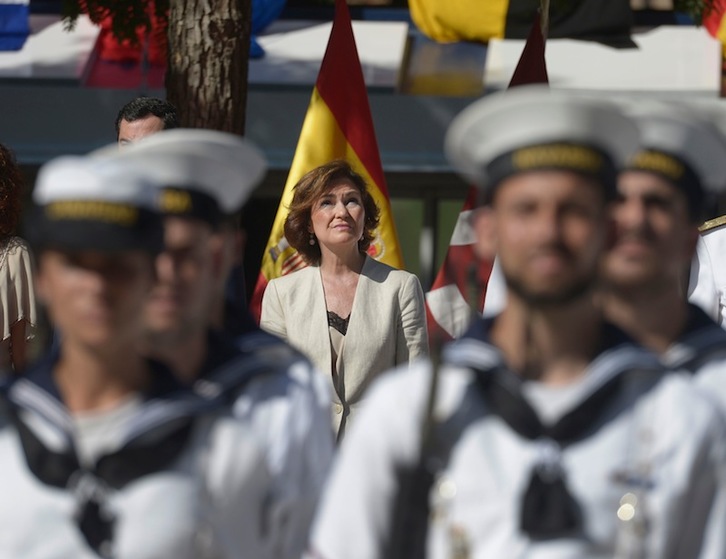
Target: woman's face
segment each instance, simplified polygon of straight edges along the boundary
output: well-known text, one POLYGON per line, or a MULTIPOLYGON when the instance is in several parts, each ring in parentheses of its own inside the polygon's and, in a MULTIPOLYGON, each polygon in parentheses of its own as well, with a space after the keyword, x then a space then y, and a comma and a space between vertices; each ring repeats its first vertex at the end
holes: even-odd
POLYGON ((351 181, 343 178, 333 182, 329 189, 319 198, 315 202, 311 211, 311 231, 315 236, 322 249, 327 248, 334 251, 348 247, 352 250, 358 251, 357 244, 364 232, 365 214, 361 193, 351 181))
POLYGON ((143 306, 154 283, 153 258, 143 251, 125 251, 113 254, 91 251, 68 252, 56 250, 47 250, 40 254, 37 281, 38 293, 46 305, 51 322, 61 333, 64 343, 73 343, 100 350, 137 343, 141 331, 143 306))

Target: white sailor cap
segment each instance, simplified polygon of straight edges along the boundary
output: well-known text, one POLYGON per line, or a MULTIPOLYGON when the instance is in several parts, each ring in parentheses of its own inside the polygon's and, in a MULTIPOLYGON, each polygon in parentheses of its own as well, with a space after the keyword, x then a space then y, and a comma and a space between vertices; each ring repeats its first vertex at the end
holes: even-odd
POLYGON ((260 150, 247 140, 239 136, 219 131, 196 129, 174 129, 159 132, 129 146, 118 152, 117 146, 110 146, 94 153, 94 157, 117 157, 162 189, 160 204, 162 211, 168 215, 196 217, 214 224, 218 223, 222 216, 239 210, 262 179, 266 171, 266 161, 260 150))
POLYGON ((722 136, 726 137, 726 99, 719 97, 694 97, 676 100, 673 103, 677 105, 697 114, 700 119, 708 122, 716 128, 722 136))
POLYGON ((75 250, 106 250, 142 249, 157 253, 163 246, 162 217, 158 208, 158 193, 144 177, 126 168, 118 158, 95 160, 88 157, 66 156, 51 160, 41 168, 34 188, 33 199, 36 204, 28 234, 33 245, 75 250))
POLYGON ((588 175, 600 180, 610 191, 614 189, 617 170, 635 150, 638 144, 638 129, 616 106, 600 99, 569 94, 539 85, 523 86, 484 97, 463 110, 453 121, 448 130, 445 141, 445 152, 452 165, 466 178, 489 192, 505 178, 516 173, 542 169, 564 169, 588 175))
POLYGON ((650 172, 661 176, 683 191, 694 216, 698 217, 703 209, 706 193, 716 193, 726 191, 726 139, 713 123, 716 116, 694 106, 689 107, 681 103, 670 103, 652 100, 630 100, 623 103, 624 111, 634 119, 641 132, 640 147, 628 163, 627 168, 650 172))

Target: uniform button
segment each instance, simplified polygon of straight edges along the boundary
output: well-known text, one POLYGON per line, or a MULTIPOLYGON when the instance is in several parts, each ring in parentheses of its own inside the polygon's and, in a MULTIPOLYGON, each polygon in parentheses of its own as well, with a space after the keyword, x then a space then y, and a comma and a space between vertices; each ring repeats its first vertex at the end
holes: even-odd
POLYGON ((343 406, 341 404, 335 403, 334 404, 334 412, 337 414, 341 414, 343 410, 343 406))

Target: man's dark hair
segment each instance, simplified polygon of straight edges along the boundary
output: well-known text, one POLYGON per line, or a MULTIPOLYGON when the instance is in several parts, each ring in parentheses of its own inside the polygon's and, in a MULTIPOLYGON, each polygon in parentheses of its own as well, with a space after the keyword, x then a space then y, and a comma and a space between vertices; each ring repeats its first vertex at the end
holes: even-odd
POLYGON ((117 139, 119 134, 121 121, 124 120, 131 122, 151 116, 155 116, 161 119, 165 130, 179 127, 178 117, 176 107, 167 101, 157 98, 141 96, 134 99, 122 107, 117 116, 115 124, 116 134, 117 139))

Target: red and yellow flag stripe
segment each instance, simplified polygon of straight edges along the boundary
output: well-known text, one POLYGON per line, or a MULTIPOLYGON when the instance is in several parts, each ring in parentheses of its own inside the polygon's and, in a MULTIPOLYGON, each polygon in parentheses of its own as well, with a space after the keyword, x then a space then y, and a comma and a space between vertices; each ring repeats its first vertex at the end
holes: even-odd
POLYGON ((704 26, 712 36, 720 40, 722 44, 726 44, 726 19, 724 15, 726 11, 726 0, 718 0, 713 2, 710 8, 705 15, 702 22, 704 26))

